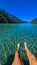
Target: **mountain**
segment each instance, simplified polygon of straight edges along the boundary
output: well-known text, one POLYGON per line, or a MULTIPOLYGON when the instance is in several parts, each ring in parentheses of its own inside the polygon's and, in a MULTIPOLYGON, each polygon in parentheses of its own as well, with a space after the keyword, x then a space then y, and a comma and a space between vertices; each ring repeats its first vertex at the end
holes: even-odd
POLYGON ((36 24, 37 24, 37 18, 35 18, 35 19, 31 21, 31 23, 36 24))
POLYGON ((18 18, 17 17, 10 14, 1 9, 0 10, 0 23, 12 23, 16 22, 14 23, 22 22, 24 22, 18 18))
POLYGON ((25 22, 26 23, 30 23, 27 21, 23 21, 23 24, 25 22))
POLYGON ((28 21, 23 21, 16 17, 17 16, 12 15, 1 9, 0 10, 0 23, 28 23, 28 21))

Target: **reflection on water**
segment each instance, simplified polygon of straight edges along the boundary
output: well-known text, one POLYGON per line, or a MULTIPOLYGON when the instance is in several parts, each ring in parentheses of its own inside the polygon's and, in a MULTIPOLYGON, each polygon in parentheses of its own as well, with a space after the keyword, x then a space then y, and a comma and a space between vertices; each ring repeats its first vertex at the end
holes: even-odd
POLYGON ((24 42, 26 41, 28 43, 28 47, 33 54, 37 57, 37 24, 0 24, 0 64, 2 64, 6 63, 7 60, 9 55, 12 54, 14 54, 17 48, 18 47, 16 47, 18 42, 20 42, 21 48, 21 56, 25 59, 27 59, 25 50, 24 49, 24 42))

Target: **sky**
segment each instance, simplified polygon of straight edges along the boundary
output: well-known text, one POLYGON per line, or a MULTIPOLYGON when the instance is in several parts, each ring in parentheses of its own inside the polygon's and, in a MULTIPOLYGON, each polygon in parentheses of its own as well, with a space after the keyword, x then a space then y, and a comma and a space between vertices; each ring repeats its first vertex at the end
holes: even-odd
POLYGON ((35 18, 37 18, 37 0, 0 0, 0 9, 2 9, 15 16, 19 18, 24 21, 30 21, 34 19, 35 18))

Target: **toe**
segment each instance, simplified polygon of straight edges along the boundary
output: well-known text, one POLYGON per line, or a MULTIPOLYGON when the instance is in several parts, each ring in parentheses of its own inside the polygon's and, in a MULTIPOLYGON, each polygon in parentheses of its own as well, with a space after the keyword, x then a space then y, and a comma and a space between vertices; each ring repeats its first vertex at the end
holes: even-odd
POLYGON ((27 44, 28 43, 24 42, 25 51, 27 48, 27 44))
POLYGON ((20 49, 20 43, 18 43, 17 46, 17 50, 19 53, 20 49))

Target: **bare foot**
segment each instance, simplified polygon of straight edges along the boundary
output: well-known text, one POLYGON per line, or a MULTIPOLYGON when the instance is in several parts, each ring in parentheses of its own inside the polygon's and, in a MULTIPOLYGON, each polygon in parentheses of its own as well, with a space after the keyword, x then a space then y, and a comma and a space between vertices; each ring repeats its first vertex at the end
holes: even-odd
POLYGON ((27 46, 27 44, 28 43, 24 42, 24 46, 27 53, 27 56, 29 60, 29 64, 32 65, 37 65, 37 61, 35 57, 30 51, 27 46))
POLYGON ((20 56, 20 44, 18 43, 17 47, 17 51, 16 51, 14 60, 12 64, 13 65, 24 65, 22 60, 20 56))
POLYGON ((24 44, 25 50, 27 50, 27 43, 25 41, 24 44))

